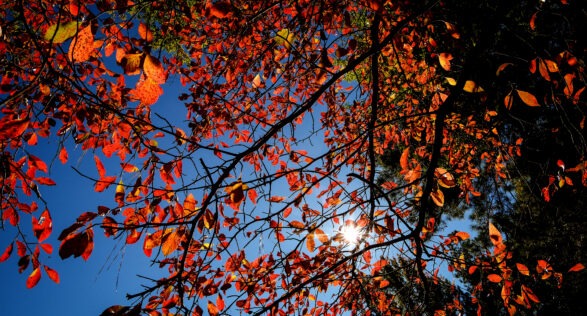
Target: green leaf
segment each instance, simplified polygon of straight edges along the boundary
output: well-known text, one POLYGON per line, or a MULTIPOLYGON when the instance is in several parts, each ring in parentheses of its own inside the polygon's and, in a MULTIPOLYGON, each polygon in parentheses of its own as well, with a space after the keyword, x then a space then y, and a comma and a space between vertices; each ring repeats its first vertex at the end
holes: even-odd
POLYGON ((61 23, 55 24, 51 26, 46 30, 44 36, 44 40, 51 41, 56 44, 62 43, 72 37, 77 33, 78 29, 79 23, 75 21, 71 21, 66 23, 61 23))

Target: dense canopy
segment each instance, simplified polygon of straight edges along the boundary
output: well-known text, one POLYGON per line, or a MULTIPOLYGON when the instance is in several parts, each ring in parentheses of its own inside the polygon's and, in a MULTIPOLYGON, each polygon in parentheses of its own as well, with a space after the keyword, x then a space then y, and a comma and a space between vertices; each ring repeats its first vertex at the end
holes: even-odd
POLYGON ((61 258, 91 258, 96 233, 141 248, 165 277, 151 281, 140 293, 128 293, 128 306, 105 306, 104 315, 232 315, 242 313, 281 315, 413 315, 575 313, 586 307, 580 294, 584 287, 587 163, 585 77, 587 15, 582 0, 510 1, 273 0, 173 1, 88 0, 66 1, 5 1, 0 4, 0 169, 2 232, 13 236, 0 261, 16 255, 26 287, 34 287, 44 275, 59 283, 59 267, 49 267, 43 262, 54 250, 47 237, 59 235, 55 251, 61 258), (59 186, 49 173, 53 163, 70 165, 104 197, 62 232, 53 232, 52 224, 61 218, 42 197, 46 186, 59 186), (80 150, 93 167, 81 169, 69 157, 80 150), (175 103, 156 103, 165 94, 178 95, 175 103), (476 229, 467 230, 453 220, 467 219, 476 229))

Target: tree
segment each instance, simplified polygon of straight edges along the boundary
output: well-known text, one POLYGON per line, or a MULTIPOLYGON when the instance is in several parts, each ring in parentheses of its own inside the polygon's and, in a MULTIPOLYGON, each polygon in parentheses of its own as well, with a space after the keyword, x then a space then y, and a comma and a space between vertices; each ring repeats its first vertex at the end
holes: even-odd
MULTIPOLYGON (((168 274, 137 293, 128 294, 130 306, 111 306, 103 314, 220 314, 235 310, 258 314, 391 314, 399 311, 427 314, 453 313, 463 309, 460 298, 467 295, 446 285, 437 274, 444 265, 452 271, 477 270, 500 290, 493 294, 510 314, 521 307, 535 308, 540 300, 532 290, 538 285, 511 271, 519 263, 510 250, 514 242, 504 237, 487 215, 484 247, 465 256, 458 245, 471 236, 462 230, 446 235, 439 229, 447 197, 468 205, 494 198, 479 189, 491 185, 497 195, 521 177, 506 171, 523 154, 524 134, 508 118, 557 110, 574 116, 565 124, 584 132, 584 48, 581 36, 579 4, 565 0, 536 7, 528 3, 484 2, 476 8, 460 2, 320 1, 112 1, 56 3, 50 1, 2 3, 2 111, 0 141, 2 148, 2 219, 21 232, 0 258, 5 261, 16 244, 20 272, 27 271, 27 286, 35 287, 43 273, 58 281, 58 271, 44 265, 41 251, 52 252, 46 241, 58 216, 43 203, 43 186, 57 184, 47 176, 49 157, 39 157, 29 152, 41 136, 53 141, 56 156, 67 165, 69 152, 77 148, 92 153, 96 171, 79 173, 95 182, 94 190, 112 196, 60 233, 59 256, 90 258, 96 227, 108 237, 124 239, 127 244, 135 244, 168 274), (185 105, 187 123, 152 107, 169 87, 168 78, 177 78, 184 88, 178 99, 185 105), (548 37, 539 32, 553 30, 555 15, 568 19, 567 29, 548 37), (409 281, 407 291, 419 295, 420 303, 400 292, 398 280, 409 281), (380 162, 387 152, 394 167, 382 172, 380 162), (26 232, 22 218, 31 218, 33 231, 26 232), (520 38, 536 45, 520 43, 520 38)), ((585 146, 579 146, 571 170, 585 184, 585 146)), ((548 182, 542 203, 560 193, 548 182)), ((570 269, 569 278, 584 267, 579 262, 570 269)), ((470 302, 480 312, 482 305, 476 296, 470 302)), ((542 267, 534 274, 543 275, 548 269, 542 267)))

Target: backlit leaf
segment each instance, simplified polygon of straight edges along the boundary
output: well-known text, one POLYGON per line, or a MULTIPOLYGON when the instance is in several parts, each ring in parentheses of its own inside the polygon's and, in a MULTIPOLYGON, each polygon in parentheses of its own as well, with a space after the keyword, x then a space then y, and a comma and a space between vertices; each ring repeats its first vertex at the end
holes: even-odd
POLYGON ((526 105, 531 106, 538 106, 540 105, 534 95, 528 92, 520 90, 516 90, 517 93, 520 98, 526 105))
POLYGON ((435 205, 439 206, 437 207, 442 207, 444 204, 444 195, 442 191, 438 189, 430 193, 430 195, 435 205))
POLYGON ((467 80, 464 85, 463 90, 463 91, 471 93, 477 93, 484 92, 484 89, 471 80, 467 80))
POLYGON ((291 47, 291 45, 295 40, 295 34, 288 29, 286 28, 285 28, 277 32, 276 37, 275 35, 274 40, 277 44, 282 45, 288 49, 292 48, 291 47))
POLYGON ((524 275, 529 276, 530 274, 530 272, 526 265, 520 263, 516 263, 516 266, 519 272, 524 275))
POLYGON ((503 240, 501 232, 490 222, 489 223, 489 235, 490 239, 494 246, 495 246, 499 245, 503 243, 503 240))
POLYGON ((45 32, 43 37, 47 42, 52 40, 54 44, 58 44, 62 43, 72 37, 77 33, 79 23, 75 21, 72 21, 64 23, 51 25, 45 32))
POLYGON ((314 252, 315 248, 315 246, 314 233, 309 233, 306 237, 306 247, 310 252, 314 252))
POLYGON ((104 178, 106 175, 105 167, 97 155, 94 155, 94 159, 98 173, 100 179, 104 178))
POLYGON ((47 266, 43 266, 45 271, 50 279, 57 284, 60 283, 60 279, 59 275, 57 271, 47 266))
POLYGON ((0 255, 0 262, 3 262, 7 260, 10 256, 13 250, 13 243, 10 243, 6 248, 3 253, 1 257, 0 255))
POLYGON ((448 71, 451 69, 451 65, 450 61, 454 58, 453 57, 451 54, 447 53, 440 53, 438 56, 439 62, 441 66, 444 70, 448 71))
POLYGON ((37 285, 41 277, 41 272, 40 267, 36 267, 28 277, 26 281, 26 287, 30 289, 37 285))
POLYGON ((583 270, 585 268, 583 264, 582 263, 578 263, 572 267, 567 271, 570 272, 577 272, 583 270))
POLYGON ((290 226, 298 229, 304 229, 305 227, 305 226, 302 222, 295 220, 290 222, 290 226))
POLYGON ((142 22, 140 22, 138 28, 138 32, 140 37, 148 42, 151 42, 153 39, 153 35, 152 31, 148 28, 146 24, 142 22))
POLYGON ((163 236, 161 248, 162 253, 165 257, 169 255, 177 249, 179 245, 181 240, 181 236, 179 235, 177 230, 172 230, 163 236))
POLYGON ((314 234, 322 244, 328 243, 329 239, 328 235, 322 230, 318 228, 317 227, 314 231, 314 234))
POLYGON ((38 240, 38 242, 42 242, 47 239, 50 235, 52 231, 52 220, 49 211, 45 209, 38 220, 34 215, 32 218, 32 223, 33 231, 35 236, 38 240))
POLYGON ((130 93, 133 100, 139 101, 141 105, 147 106, 156 103, 163 91, 159 84, 149 77, 141 76, 141 79, 137 83, 136 87, 130 93))
POLYGON ((75 38, 71 41, 69 49, 68 55, 71 60, 75 62, 83 62, 89 60, 94 50, 94 36, 92 32, 91 25, 89 25, 80 30, 80 31, 75 38))
POLYGON ((105 190, 112 184, 116 181, 116 176, 106 176, 97 181, 95 185, 94 190, 97 192, 102 192, 105 190))
POLYGON ((497 283, 501 282, 502 281, 502 277, 500 275, 496 274, 491 274, 487 276, 487 279, 492 282, 497 283))
POLYGON ((146 55, 143 66, 143 70, 147 78, 152 79, 154 83, 161 84, 165 83, 166 79, 166 74, 164 69, 160 61, 151 55, 146 55))
POLYGON ((470 234, 466 232, 460 231, 456 233, 455 232, 455 236, 461 240, 461 241, 466 240, 470 238, 470 234))
MULTIPOLYGON (((131 54, 124 54, 120 59, 120 64, 123 69, 125 74, 130 75, 135 75, 140 73, 140 66, 143 55, 143 53, 135 53, 131 54)), ((123 52, 122 50, 119 51, 123 52)))

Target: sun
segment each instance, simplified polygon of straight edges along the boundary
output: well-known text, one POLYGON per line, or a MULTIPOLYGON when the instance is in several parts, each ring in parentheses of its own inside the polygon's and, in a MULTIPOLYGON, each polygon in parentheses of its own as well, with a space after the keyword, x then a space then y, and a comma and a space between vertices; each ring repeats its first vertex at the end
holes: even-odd
POLYGON ((351 244, 357 244, 362 234, 360 228, 355 225, 351 225, 347 224, 342 227, 340 231, 345 241, 351 244))

